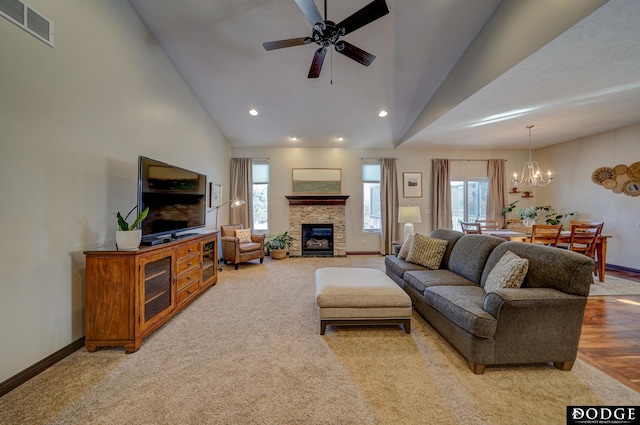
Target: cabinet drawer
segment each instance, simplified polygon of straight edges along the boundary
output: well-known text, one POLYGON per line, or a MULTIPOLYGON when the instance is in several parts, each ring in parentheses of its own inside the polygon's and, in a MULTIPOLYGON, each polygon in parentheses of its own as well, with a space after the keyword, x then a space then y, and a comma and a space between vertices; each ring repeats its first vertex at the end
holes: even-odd
POLYGON ((186 271, 187 270, 193 267, 199 266, 201 261, 199 256, 194 256, 184 259, 183 259, 177 262, 177 274, 179 275, 186 271))
POLYGON ((177 294, 177 304, 179 305, 193 296, 195 296, 198 291, 199 287, 199 281, 196 280, 184 289, 177 294))
POLYGON ((179 248, 175 251, 177 251, 177 260, 180 261, 186 257, 190 257, 189 256, 194 254, 195 253, 199 253, 199 243, 195 242, 179 248))
POLYGON ((179 276, 178 277, 177 286, 177 290, 180 291, 186 286, 190 286, 193 281, 197 282, 199 279, 200 268, 194 268, 179 276))

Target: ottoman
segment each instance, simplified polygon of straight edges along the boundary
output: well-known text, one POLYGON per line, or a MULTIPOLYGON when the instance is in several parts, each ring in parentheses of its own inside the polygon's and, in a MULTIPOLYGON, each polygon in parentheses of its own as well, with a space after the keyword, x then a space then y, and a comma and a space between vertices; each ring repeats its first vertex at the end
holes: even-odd
POLYGON ((316 302, 318 307, 321 327, 320 334, 324 335, 327 325, 384 324, 399 324, 403 325, 405 332, 410 334, 410 324, 412 312, 412 303, 407 293, 402 289, 381 270, 364 268, 327 267, 316 269, 315 276, 316 302))

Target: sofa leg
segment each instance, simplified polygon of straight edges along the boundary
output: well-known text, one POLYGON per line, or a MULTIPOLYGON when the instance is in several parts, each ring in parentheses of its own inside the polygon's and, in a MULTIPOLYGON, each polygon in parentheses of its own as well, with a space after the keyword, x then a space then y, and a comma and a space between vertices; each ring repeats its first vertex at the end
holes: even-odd
POLYGON ((260 264, 262 264, 264 259, 264 257, 260 258, 260 264))
POLYGON ((235 263, 237 264, 234 264, 234 269, 237 270, 238 270, 239 264, 235 263))
POLYGON ((561 370, 564 371, 570 371, 572 368, 574 364, 574 361, 569 361, 565 362, 555 362, 553 363, 556 368, 561 370))
POLYGON ((475 364, 468 360, 467 360, 469 368, 470 368, 473 373, 479 375, 484 373, 485 365, 479 365, 475 364))

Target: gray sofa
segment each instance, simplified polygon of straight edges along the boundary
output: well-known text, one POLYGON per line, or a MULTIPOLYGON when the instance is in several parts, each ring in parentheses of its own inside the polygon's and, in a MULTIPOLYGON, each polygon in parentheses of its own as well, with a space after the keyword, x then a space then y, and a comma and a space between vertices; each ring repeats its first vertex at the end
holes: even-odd
POLYGON ((429 236, 449 241, 439 269, 431 270, 405 261, 392 254, 385 257, 386 274, 407 292, 412 299, 413 307, 422 316, 465 357, 471 370, 477 374, 482 374, 486 365, 541 363, 551 362, 561 370, 570 370, 575 360, 587 298, 592 280, 593 260, 589 257, 562 249, 522 242, 511 242, 487 235, 467 235, 453 230, 436 229, 429 236), (529 267, 521 288, 495 290, 487 293, 483 289, 488 275, 507 250, 529 261, 529 267))

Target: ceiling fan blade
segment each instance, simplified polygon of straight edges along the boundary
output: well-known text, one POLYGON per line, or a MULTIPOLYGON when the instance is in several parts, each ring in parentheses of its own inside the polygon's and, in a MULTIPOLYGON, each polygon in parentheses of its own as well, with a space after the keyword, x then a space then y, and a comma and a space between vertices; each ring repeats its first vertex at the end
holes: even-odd
POLYGON ((377 57, 345 41, 341 40, 335 45, 336 51, 366 66, 370 65, 377 57))
POLYGON ((348 34, 384 16, 390 12, 386 4, 385 0, 375 0, 370 3, 359 10, 336 25, 336 28, 340 29, 344 29, 344 33, 342 35, 348 34))
POLYGON ((313 40, 309 37, 301 37, 299 38, 287 39, 262 43, 264 49, 268 51, 283 48, 296 46, 301 45, 310 44, 313 40))
POLYGON ((322 47, 317 49, 314 56, 311 66, 309 71, 308 78, 318 78, 320 74, 323 64, 327 51, 327 47, 322 47))
POLYGON ((313 0, 295 0, 297 5, 301 10, 309 22, 311 26, 317 29, 322 33, 325 28, 324 25, 324 20, 313 0), (320 24, 317 28, 316 24, 320 24))

